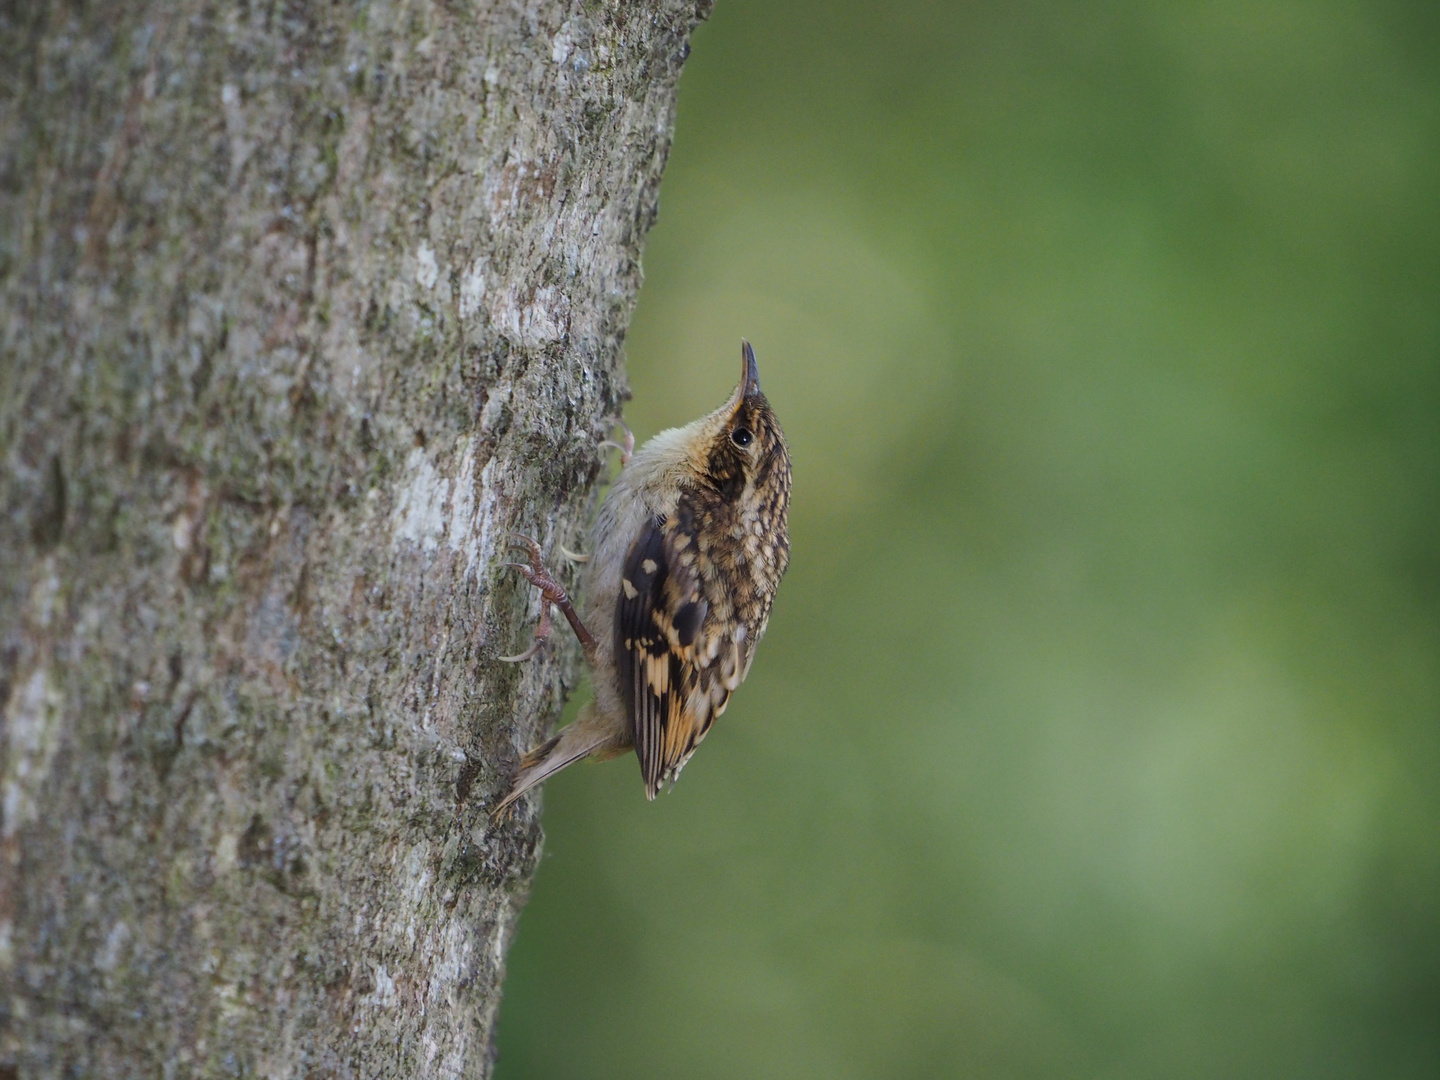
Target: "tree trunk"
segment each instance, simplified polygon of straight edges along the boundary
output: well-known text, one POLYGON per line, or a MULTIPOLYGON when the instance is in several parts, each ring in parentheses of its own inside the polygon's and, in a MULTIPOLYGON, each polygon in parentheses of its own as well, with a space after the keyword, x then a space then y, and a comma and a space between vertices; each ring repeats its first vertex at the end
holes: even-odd
POLYGON ((4 326, 0 358, 0 699, 3 703, 3 818, 0 853, 0 1076, 486 1076, 507 943, 535 865, 542 834, 526 810, 497 828, 486 817, 518 756, 555 719, 579 666, 563 622, 542 658, 520 668, 495 659, 525 647, 538 610, 534 590, 502 567, 509 528, 576 548, 603 460, 596 445, 625 393, 619 355, 671 132, 677 76, 707 0, 354 4, 58 3, 7 4, 0 21, 0 194, 4 326))

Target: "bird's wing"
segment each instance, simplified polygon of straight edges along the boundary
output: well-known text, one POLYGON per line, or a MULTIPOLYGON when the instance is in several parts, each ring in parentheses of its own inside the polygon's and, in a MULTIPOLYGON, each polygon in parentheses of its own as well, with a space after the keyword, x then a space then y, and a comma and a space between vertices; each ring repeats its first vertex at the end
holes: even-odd
POLYGON ((748 668, 751 641, 743 631, 737 635, 725 575, 716 574, 696 542, 691 509, 684 498, 670 519, 649 521, 631 547, 624 564, 614 634, 619 680, 633 729, 636 750, 649 798, 653 798, 666 778, 673 781, 723 709, 748 668))

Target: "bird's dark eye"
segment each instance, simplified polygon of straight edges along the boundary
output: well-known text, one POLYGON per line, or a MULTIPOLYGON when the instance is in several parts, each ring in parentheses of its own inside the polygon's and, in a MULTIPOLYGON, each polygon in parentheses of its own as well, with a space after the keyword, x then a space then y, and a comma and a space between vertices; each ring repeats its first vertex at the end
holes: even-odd
POLYGON ((753 433, 747 428, 742 426, 735 429, 731 432, 731 438, 735 445, 743 448, 749 446, 753 440, 753 433))

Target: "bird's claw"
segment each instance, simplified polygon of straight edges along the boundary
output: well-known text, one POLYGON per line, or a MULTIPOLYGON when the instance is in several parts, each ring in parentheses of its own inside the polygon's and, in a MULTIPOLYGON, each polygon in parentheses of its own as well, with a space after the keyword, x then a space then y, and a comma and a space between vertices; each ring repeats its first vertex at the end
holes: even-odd
POLYGON ((581 622, 563 586, 553 578, 545 567, 540 546, 535 540, 520 533, 510 532, 506 535, 514 543, 527 549, 529 563, 507 562, 501 565, 515 569, 531 584, 541 591, 540 618, 535 631, 535 643, 521 655, 497 657, 502 661, 517 663, 526 661, 537 655, 550 633, 552 627, 550 613, 551 604, 558 607, 570 623, 588 656, 595 647, 595 641, 581 622))
POLYGON ((514 545, 526 547, 528 553, 530 566, 538 572, 543 572, 543 559, 540 545, 536 540, 524 534, 512 531, 507 531, 506 536, 514 545))
POLYGON ((545 638, 538 637, 530 648, 519 654, 507 656, 498 656, 496 659, 503 662, 512 663, 522 663, 531 659, 539 653, 545 641, 545 638))
POLYGON ((613 448, 620 451, 622 467, 628 463, 633 455, 635 446, 635 438, 633 432, 618 416, 608 419, 609 426, 613 428, 617 426, 623 430, 624 436, 620 443, 607 438, 599 443, 599 449, 613 448))
POLYGON ((506 536, 514 545, 526 547, 529 557, 528 563, 506 562, 501 565, 517 571, 531 584, 541 589, 541 609, 539 622, 535 631, 533 644, 521 654, 496 657, 500 661, 510 663, 523 663, 533 658, 541 651, 551 631, 550 604, 567 599, 563 588, 546 574, 539 544, 531 538, 519 533, 509 532, 506 536))
POLYGON ((512 532, 507 534, 513 542, 526 548, 529 556, 528 564, 509 562, 501 564, 515 569, 533 585, 541 589, 544 599, 550 603, 559 604, 564 603, 568 598, 563 586, 551 576, 544 563, 540 546, 536 541, 522 534, 512 532))

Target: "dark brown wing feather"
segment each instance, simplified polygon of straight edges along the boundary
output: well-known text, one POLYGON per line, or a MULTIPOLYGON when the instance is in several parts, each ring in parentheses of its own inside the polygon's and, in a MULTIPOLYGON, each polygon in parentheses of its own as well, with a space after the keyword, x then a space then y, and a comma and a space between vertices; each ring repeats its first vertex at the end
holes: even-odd
POLYGON ((727 703, 730 693, 744 676, 756 628, 735 641, 728 576, 715 573, 697 546, 691 509, 684 500, 669 520, 649 522, 631 547, 624 565, 615 625, 615 652, 621 687, 648 796, 652 799, 666 779, 674 780, 727 703))
POLYGON ((622 581, 615 623, 615 652, 619 679, 648 796, 653 799, 665 771, 662 750, 665 730, 681 709, 679 690, 683 677, 679 658, 671 654, 662 619, 668 568, 660 522, 649 522, 629 550, 622 572, 622 581))

